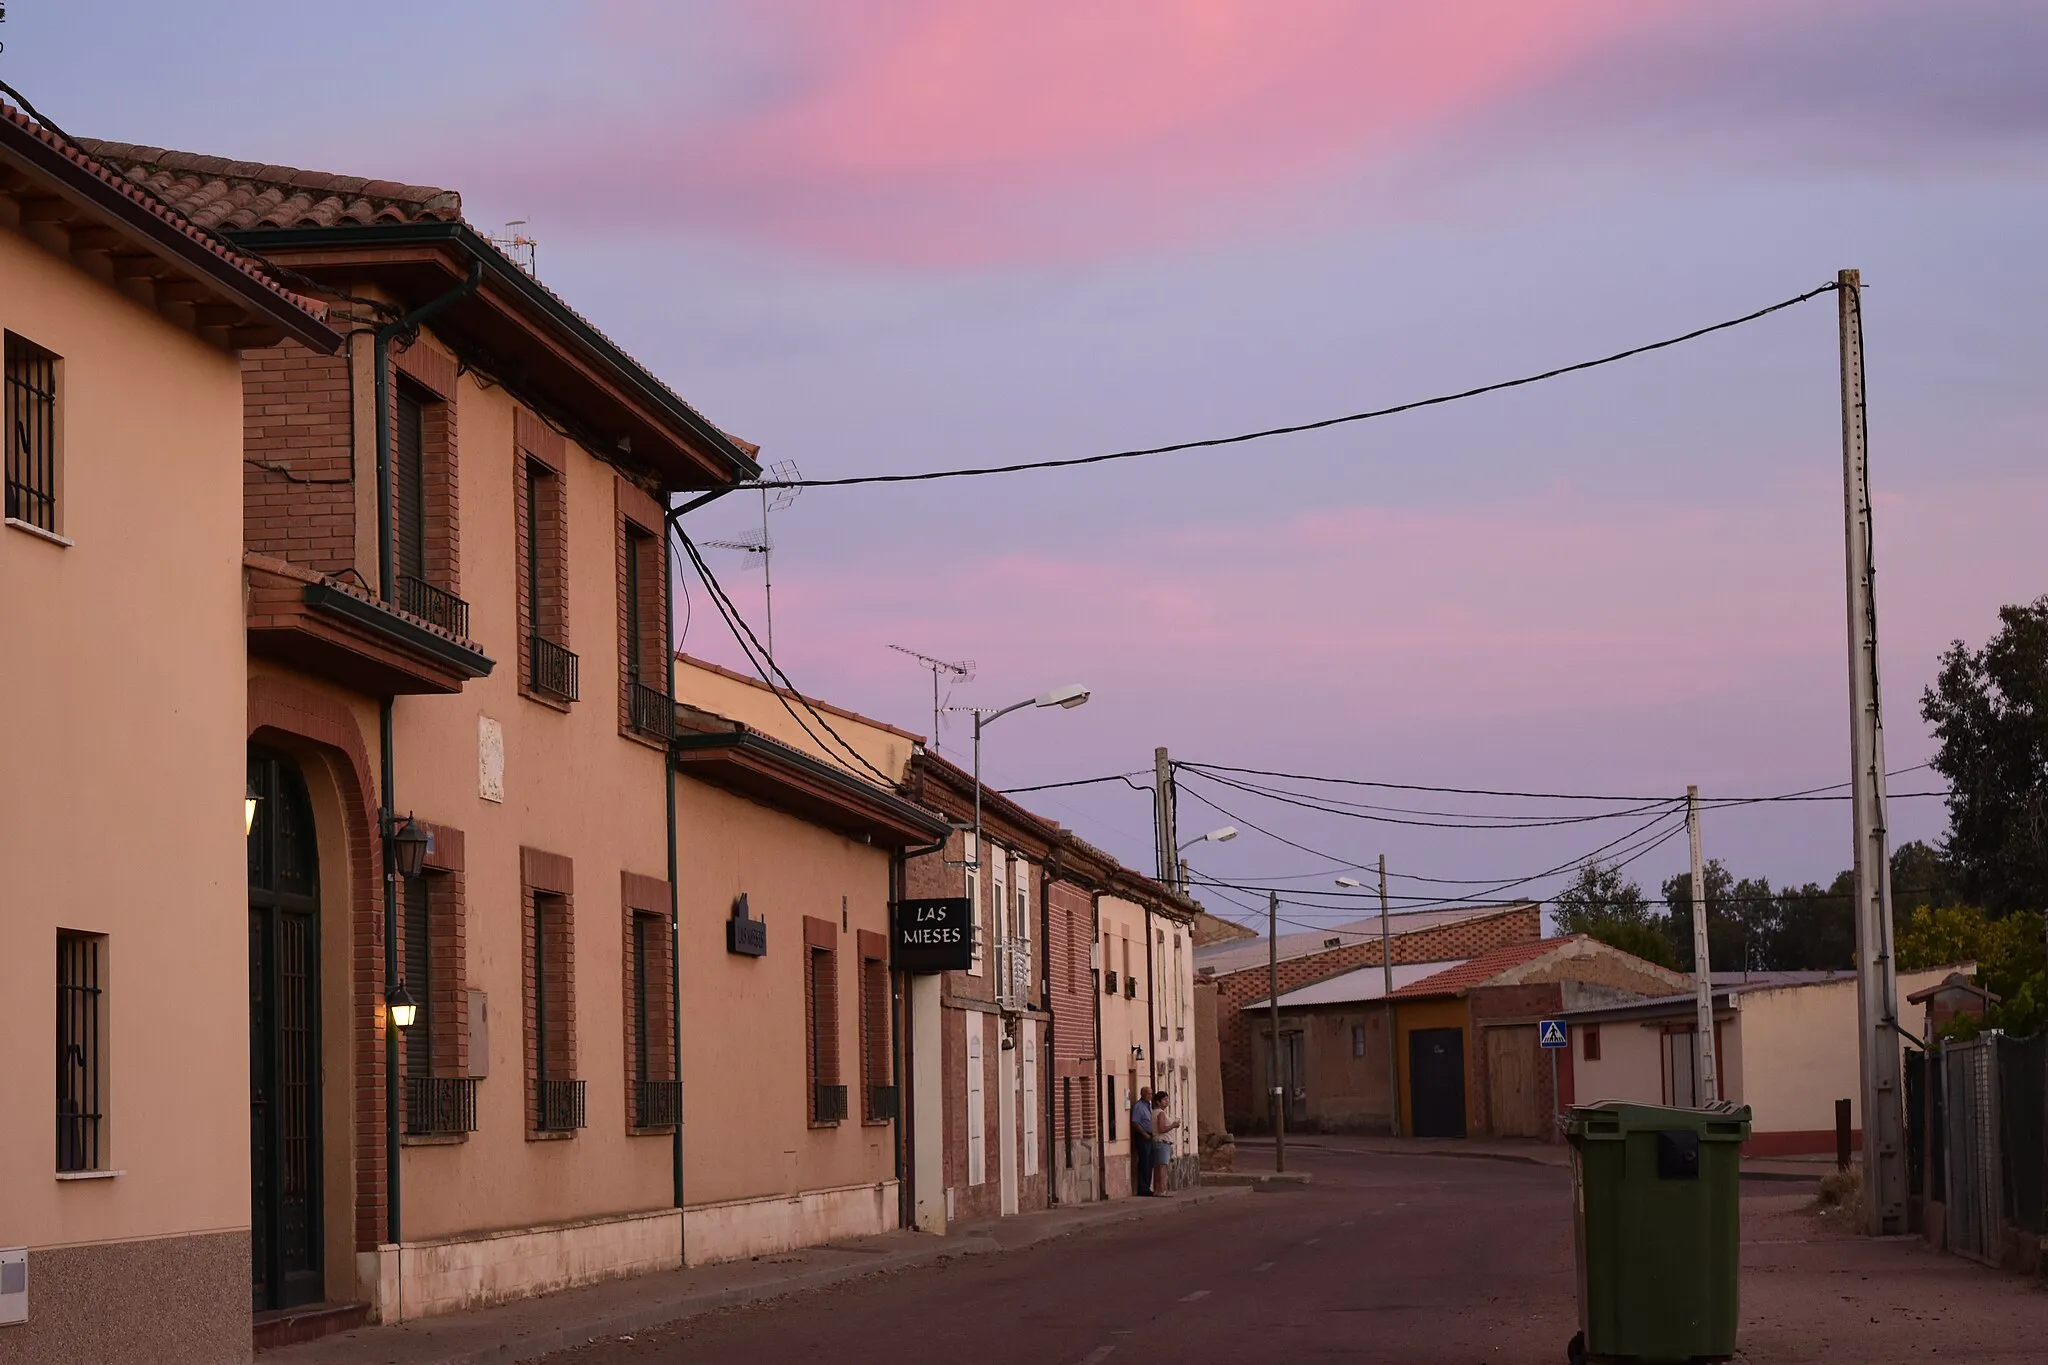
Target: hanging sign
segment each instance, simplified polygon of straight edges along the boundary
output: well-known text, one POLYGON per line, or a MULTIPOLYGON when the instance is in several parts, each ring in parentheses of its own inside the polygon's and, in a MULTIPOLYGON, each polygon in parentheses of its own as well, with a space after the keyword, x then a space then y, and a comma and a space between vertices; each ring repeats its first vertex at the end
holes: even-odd
POLYGON ((929 973, 969 969, 972 963, 973 943, 972 902, 963 897, 903 901, 892 904, 892 964, 898 972, 929 973))

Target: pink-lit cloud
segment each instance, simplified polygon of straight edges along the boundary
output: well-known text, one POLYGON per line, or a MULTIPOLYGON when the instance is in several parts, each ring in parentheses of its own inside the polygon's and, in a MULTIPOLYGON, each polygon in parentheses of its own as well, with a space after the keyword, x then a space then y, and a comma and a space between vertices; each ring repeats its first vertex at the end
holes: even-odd
MULTIPOLYGON (((733 12, 762 68, 716 112, 669 103, 592 126, 526 130, 485 175, 543 181, 566 204, 602 205, 607 215, 761 236, 827 254, 924 263, 1059 257, 1178 240, 1281 212, 1292 193, 1538 82, 1617 34, 1654 21, 1654 8, 1619 0, 1532 4, 1519 0, 1292 0, 1278 7, 1267 0, 869 0, 856 7, 825 0, 788 0, 733 12)), ((673 10, 616 0, 604 8, 603 40, 646 53, 691 40, 673 10)))

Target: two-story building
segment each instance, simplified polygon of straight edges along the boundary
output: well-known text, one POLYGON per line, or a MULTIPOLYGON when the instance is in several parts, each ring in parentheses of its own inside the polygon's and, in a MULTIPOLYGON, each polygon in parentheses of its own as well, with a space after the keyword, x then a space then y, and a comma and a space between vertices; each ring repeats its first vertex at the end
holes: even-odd
POLYGON ((0 710, 9 720, 0 780, 0 1160, 0 1362, 215 1361, 245 1357, 251 1343, 247 967, 252 946, 238 914, 248 808, 243 761, 245 678, 241 566, 243 455, 242 350, 289 344, 322 360, 342 345, 318 303, 287 290, 261 262, 232 249, 53 130, 0 103, 0 334, 4 334, 4 527, 0 527, 0 710))
POLYGON ((320 1305, 389 1322, 682 1262, 680 1087, 675 1046, 675 900, 666 752, 669 740, 667 495, 755 477, 754 450, 722 432, 464 221, 456 192, 101 142, 94 153, 195 220, 315 282, 348 333, 338 356, 293 340, 244 356, 243 566, 247 643, 245 771, 256 810, 247 859, 253 1302, 271 1324, 320 1305))

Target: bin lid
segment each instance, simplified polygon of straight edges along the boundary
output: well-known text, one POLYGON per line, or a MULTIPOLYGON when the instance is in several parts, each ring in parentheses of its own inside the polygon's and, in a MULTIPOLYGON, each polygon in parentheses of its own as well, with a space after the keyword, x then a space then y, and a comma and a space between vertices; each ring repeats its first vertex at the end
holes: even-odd
POLYGON ((1719 1101, 1702 1108, 1683 1108, 1604 1099, 1572 1107, 1566 1118, 1566 1135, 1573 1140, 1619 1140, 1634 1132, 1693 1131, 1706 1141, 1745 1141, 1750 1136, 1751 1112, 1748 1106, 1719 1101))

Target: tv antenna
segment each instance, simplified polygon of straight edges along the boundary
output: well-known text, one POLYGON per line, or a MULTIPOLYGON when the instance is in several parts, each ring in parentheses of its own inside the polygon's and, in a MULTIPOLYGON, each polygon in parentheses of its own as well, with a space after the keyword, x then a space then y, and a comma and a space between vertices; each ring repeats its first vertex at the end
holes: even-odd
MULTIPOLYGON (((769 513, 786 510, 800 494, 801 488, 788 487, 772 489, 764 486, 759 489, 761 496, 761 525, 758 532, 749 531, 733 539, 704 542, 709 547, 759 555, 764 577, 765 649, 773 658, 772 573, 772 540, 769 529, 769 513)), ((767 470, 764 484, 792 482, 802 478, 795 461, 780 461, 767 470)))
POLYGON ((935 748, 938 744, 943 710, 940 694, 940 674, 946 673, 963 682, 973 680, 976 666, 974 660, 950 661, 929 656, 903 646, 891 644, 887 647, 913 658, 933 674, 933 718, 931 742, 935 748))
POLYGON ((508 220, 504 225, 504 235, 488 235, 485 239, 502 250, 517 263, 521 252, 525 255, 524 268, 530 277, 537 278, 536 260, 537 240, 517 230, 528 225, 529 219, 508 220))

